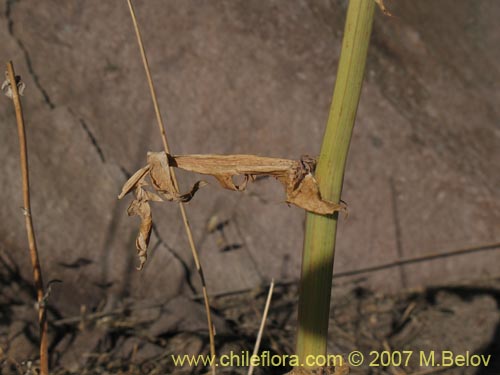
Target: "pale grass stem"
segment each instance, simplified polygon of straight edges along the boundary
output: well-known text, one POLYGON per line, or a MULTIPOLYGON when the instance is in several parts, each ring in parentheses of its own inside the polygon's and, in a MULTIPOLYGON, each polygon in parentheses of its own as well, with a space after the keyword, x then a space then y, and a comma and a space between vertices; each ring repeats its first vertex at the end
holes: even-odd
MULTIPOLYGON (((188 219, 184 204, 179 202, 180 209, 182 218, 195 265, 201 281, 203 298, 207 317, 210 346, 210 352, 213 359, 216 355, 215 347, 214 330, 211 316, 209 299, 203 271, 199 258, 198 252, 194 242, 191 228, 188 219)), ((155 111, 158 127, 160 132, 164 150, 168 155, 170 152, 165 128, 159 107, 156 93, 151 75, 150 69, 140 31, 133 5, 131 0, 127 0, 134 27, 149 87, 155 111)), ((175 188, 179 192, 179 187, 174 168, 170 167, 170 171, 175 188)), ((215 362, 212 366, 212 374, 215 374, 215 362)))
MULTIPOLYGON (((267 298, 260 325, 253 352, 252 357, 257 355, 260 348, 260 344, 262 339, 263 333, 269 310, 273 292, 275 283, 273 278, 272 280, 269 289, 267 298)), ((252 375, 254 370, 253 362, 251 362, 248 371, 248 375, 252 375)))

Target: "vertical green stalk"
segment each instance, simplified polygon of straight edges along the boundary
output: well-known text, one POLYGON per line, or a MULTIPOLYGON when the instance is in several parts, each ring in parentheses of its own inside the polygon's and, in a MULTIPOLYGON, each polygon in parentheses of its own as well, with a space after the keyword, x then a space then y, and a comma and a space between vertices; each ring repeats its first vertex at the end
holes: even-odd
MULTIPOLYGON (((335 202, 340 201, 346 161, 360 96, 373 20, 375 0, 350 0, 347 15, 338 71, 332 103, 316 172, 316 176, 323 198, 335 202)), ((296 351, 302 364, 307 365, 306 358, 311 355, 326 355, 333 266, 338 215, 326 216, 309 213, 307 215, 300 288, 297 344, 296 351)))

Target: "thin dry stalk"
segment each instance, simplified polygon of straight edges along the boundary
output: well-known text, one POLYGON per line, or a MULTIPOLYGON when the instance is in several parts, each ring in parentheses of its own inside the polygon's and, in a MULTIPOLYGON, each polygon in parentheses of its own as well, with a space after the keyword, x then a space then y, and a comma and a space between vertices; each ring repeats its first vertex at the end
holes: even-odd
MULTIPOLYGON (((269 290, 264 310, 262 317, 261 322, 256 341, 253 352, 252 357, 257 356, 262 338, 263 333, 265 326, 265 324, 269 310, 270 305, 274 288, 274 279, 272 279, 269 290)), ((254 366, 252 360, 248 371, 248 375, 252 375, 254 370, 254 366)))
POLYGON ((10 83, 10 88, 14 105, 18 131, 18 135, 20 147, 20 156, 23 190, 23 203, 24 201, 23 213, 25 217, 25 222, 33 271, 34 282, 37 292, 40 334, 40 371, 41 375, 48 375, 49 371, 48 366, 48 345, 46 311, 44 297, 44 289, 40 264, 37 248, 31 213, 28 160, 26 136, 23 113, 13 63, 9 61, 7 68, 8 79, 10 83))
MULTIPOLYGON (((207 318, 210 346, 211 357, 215 359, 216 356, 214 334, 214 329, 211 316, 209 299, 206 284, 197 249, 194 242, 191 228, 188 220, 186 211, 183 203, 179 201, 179 205, 185 229, 196 268, 200 278, 202 286, 202 291, 207 318)), ((134 27, 141 55, 149 86, 158 125, 165 152, 170 155, 170 151, 165 128, 159 107, 156 93, 151 75, 149 66, 141 34, 135 13, 133 5, 131 0, 127 0, 134 27)), ((171 166, 170 171, 175 188, 179 191, 178 182, 173 168, 171 166)), ((215 374, 215 360, 212 369, 212 374, 215 374)))

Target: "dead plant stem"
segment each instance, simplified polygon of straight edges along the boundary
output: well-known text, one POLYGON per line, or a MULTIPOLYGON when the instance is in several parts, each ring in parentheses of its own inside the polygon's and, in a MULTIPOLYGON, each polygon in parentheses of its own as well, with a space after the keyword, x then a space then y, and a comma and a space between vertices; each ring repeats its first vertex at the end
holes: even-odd
POLYGON ((29 249, 33 271, 34 282, 37 293, 37 299, 40 336, 40 371, 41 375, 48 375, 49 371, 48 366, 48 343, 47 332, 48 328, 46 316, 46 311, 44 299, 44 289, 41 269, 36 242, 31 212, 29 180, 28 155, 24 119, 20 97, 17 86, 16 78, 13 63, 8 61, 7 66, 8 78, 12 95, 12 99, 14 104, 20 148, 20 157, 22 178, 23 200, 24 205, 23 210, 29 246, 29 249))
MULTIPOLYGON (((261 322, 256 340, 252 356, 253 357, 257 356, 259 351, 262 338, 270 306, 274 288, 275 283, 273 278, 272 280, 269 289, 262 317, 261 322)), ((255 367, 251 361, 247 375, 252 375, 255 367)))
MULTIPOLYGON (((216 354, 215 349, 214 331, 212 321, 210 309, 210 304, 204 275, 199 258, 198 252, 194 242, 192 232, 183 202, 179 202, 180 209, 182 218, 195 265, 201 281, 203 298, 206 312, 210 344, 210 349, 211 357, 215 358, 216 354)), ((131 0, 127 0, 134 27, 148 83, 153 103, 157 121, 162 140, 164 150, 168 155, 170 152, 166 132, 159 106, 156 93, 151 74, 141 34, 135 13, 133 5, 131 0)), ((175 188, 179 191, 178 182, 175 173, 174 168, 170 167, 170 171, 175 188)), ((212 373, 215 374, 215 361, 212 367, 212 373)))

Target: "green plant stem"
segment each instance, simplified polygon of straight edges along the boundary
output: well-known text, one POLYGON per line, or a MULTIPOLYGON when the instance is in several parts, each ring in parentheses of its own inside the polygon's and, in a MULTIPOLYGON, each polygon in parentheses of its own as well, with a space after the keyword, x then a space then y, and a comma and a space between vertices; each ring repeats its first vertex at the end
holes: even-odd
MULTIPOLYGON (((339 66, 332 103, 316 172, 316 176, 323 198, 337 203, 340 201, 346 161, 360 96, 373 20, 375 0, 351 0, 348 8, 339 66)), ((306 358, 310 355, 326 355, 333 266, 338 215, 326 216, 307 213, 300 288, 297 343, 296 352, 302 364, 306 364, 306 358)))

